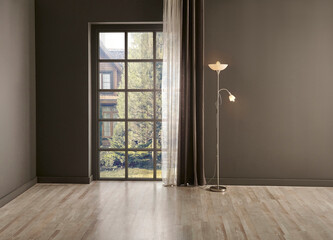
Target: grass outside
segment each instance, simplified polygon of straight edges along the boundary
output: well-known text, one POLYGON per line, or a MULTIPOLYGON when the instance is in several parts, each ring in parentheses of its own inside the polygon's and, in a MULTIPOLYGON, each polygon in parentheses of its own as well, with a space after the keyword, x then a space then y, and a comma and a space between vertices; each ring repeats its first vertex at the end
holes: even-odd
MULTIPOLYGON (((129 168, 128 171, 128 177, 131 178, 153 178, 153 170, 144 169, 138 168, 129 168)), ((118 170, 108 171, 100 171, 100 178, 124 178, 125 176, 125 169, 116 169, 118 170)), ((161 170, 159 169, 156 170, 157 178, 161 178, 162 176, 161 170)))

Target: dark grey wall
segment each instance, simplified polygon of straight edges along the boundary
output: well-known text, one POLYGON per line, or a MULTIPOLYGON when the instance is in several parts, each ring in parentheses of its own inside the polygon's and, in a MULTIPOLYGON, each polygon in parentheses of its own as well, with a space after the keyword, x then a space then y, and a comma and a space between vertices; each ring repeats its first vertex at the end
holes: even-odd
POLYGON ((41 181, 73 181, 82 182, 90 175, 88 141, 88 22, 127 22, 162 21, 163 0, 60 0, 54 1, 36 0, 36 42, 37 50, 36 54, 37 74, 37 175, 41 181), (63 177, 58 179, 53 177, 63 177))
MULTIPOLYGON (((230 89, 237 97, 237 103, 229 103, 226 95, 223 96, 225 100, 221 109, 221 172, 225 183, 254 184, 268 184, 333 185, 333 109, 332 105, 333 87, 333 1, 325 0, 293 0, 289 1, 279 0, 206 0, 205 12, 206 26, 205 60, 206 64, 221 60, 231 65, 222 73, 221 85, 230 89)), ((215 111, 214 107, 215 95, 215 74, 206 67, 205 78, 205 138, 207 177, 212 177, 215 166, 215 111)))
POLYGON ((21 192, 29 186, 33 184, 36 174, 35 137, 35 78, 34 15, 34 0, 0 0, 0 27, 1 31, 0 42, 0 207, 13 197, 21 192))
MULTIPOLYGON (((315 180, 333 180, 333 111, 330 100, 333 90, 332 74, 333 50, 333 3, 328 0, 294 0, 290 1, 268 0, 205 0, 206 36, 205 60, 206 65, 219 59, 231 64, 222 74, 221 85, 230 88, 238 98, 235 104, 224 101, 221 113, 221 155, 222 161, 221 172, 225 182, 233 183, 300 184, 310 184, 315 180)), ((88 131, 88 22, 162 21, 162 0, 132 0, 120 1, 98 0, 62 0, 54 1, 36 0, 37 81, 37 174, 41 177, 68 177, 85 178, 89 176, 88 131)), ((207 177, 212 178, 215 166, 215 111, 214 107, 215 75, 206 66, 205 83, 205 138, 207 177)), ((317 184, 326 184, 332 181, 322 181, 317 184)))

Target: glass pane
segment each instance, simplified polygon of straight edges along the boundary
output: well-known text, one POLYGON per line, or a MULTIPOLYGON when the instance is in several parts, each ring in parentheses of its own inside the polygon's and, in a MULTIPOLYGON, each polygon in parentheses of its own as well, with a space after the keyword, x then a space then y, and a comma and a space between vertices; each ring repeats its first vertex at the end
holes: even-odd
POLYGON ((161 148, 161 143, 162 123, 160 122, 156 122, 156 148, 159 149, 161 148))
POLYGON ((131 89, 153 89, 153 63, 151 62, 129 62, 128 65, 128 88, 131 89))
POLYGON ((128 118, 131 119, 152 119, 153 117, 153 96, 154 98, 153 92, 129 92, 128 95, 128 118))
POLYGON ((100 173, 100 177, 103 178, 125 178, 125 152, 121 151, 100 151, 99 161, 100 173))
POLYGON ((151 32, 131 32, 133 33, 128 33, 128 59, 152 59, 153 57, 153 33, 151 32))
POLYGON ((100 148, 107 148, 120 149, 125 148, 125 123, 123 122, 116 122, 104 121, 99 123, 99 142, 100 148))
POLYGON ((156 65, 156 88, 161 89, 162 83, 162 66, 163 66, 162 62, 157 62, 156 65))
POLYGON ((124 63, 120 62, 113 62, 111 63, 99 63, 99 89, 108 89, 106 90, 113 89, 124 89, 125 84, 124 77, 124 63))
POLYGON ((117 118, 124 119, 125 117, 125 93, 121 92, 100 92, 99 95, 99 112, 100 110, 99 117, 101 119, 119 119, 117 118))
POLYGON ((152 152, 144 151, 129 151, 128 154, 128 177, 131 178, 153 178, 153 168, 154 170, 153 156, 152 152))
POLYGON ((115 33, 105 32, 103 33, 99 33, 99 58, 102 59, 124 59, 125 57, 125 33, 115 33))
POLYGON ((156 32, 156 59, 163 59, 163 32, 156 32))
POLYGON ((153 122, 128 122, 128 147, 131 148, 136 148, 140 149, 149 148, 153 148, 153 139, 154 135, 153 126, 153 122))
POLYGON ((161 94, 162 95, 160 91, 157 91, 156 94, 156 119, 161 119, 162 117, 162 98, 161 94))
POLYGON ((125 33, 113 33, 106 32, 102 33, 99 33, 99 55, 100 59, 124 59, 125 57, 125 33))
POLYGON ((162 163, 161 161, 162 155, 160 151, 157 151, 156 162, 156 178, 160 178, 161 180, 162 176, 162 163))

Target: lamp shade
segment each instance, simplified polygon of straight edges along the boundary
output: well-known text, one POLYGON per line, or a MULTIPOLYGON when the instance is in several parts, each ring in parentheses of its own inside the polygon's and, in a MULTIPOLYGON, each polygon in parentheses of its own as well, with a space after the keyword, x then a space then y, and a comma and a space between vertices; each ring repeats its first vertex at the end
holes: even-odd
POLYGON ((236 97, 234 95, 230 94, 229 96, 229 100, 232 102, 235 102, 236 97))
POLYGON ((218 61, 214 64, 208 64, 208 65, 212 70, 217 71, 221 71, 227 68, 228 64, 222 64, 218 61))

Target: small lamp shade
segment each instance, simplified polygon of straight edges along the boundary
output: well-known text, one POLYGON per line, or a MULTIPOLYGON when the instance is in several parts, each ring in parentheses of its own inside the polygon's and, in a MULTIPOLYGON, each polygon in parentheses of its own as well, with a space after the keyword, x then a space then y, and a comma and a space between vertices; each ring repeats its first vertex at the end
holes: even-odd
POLYGON ((230 94, 229 96, 229 100, 232 102, 235 102, 236 97, 234 95, 230 94))
POLYGON ((212 70, 217 71, 221 71, 227 68, 228 64, 222 64, 218 61, 217 60, 216 64, 208 64, 208 65, 212 70))

